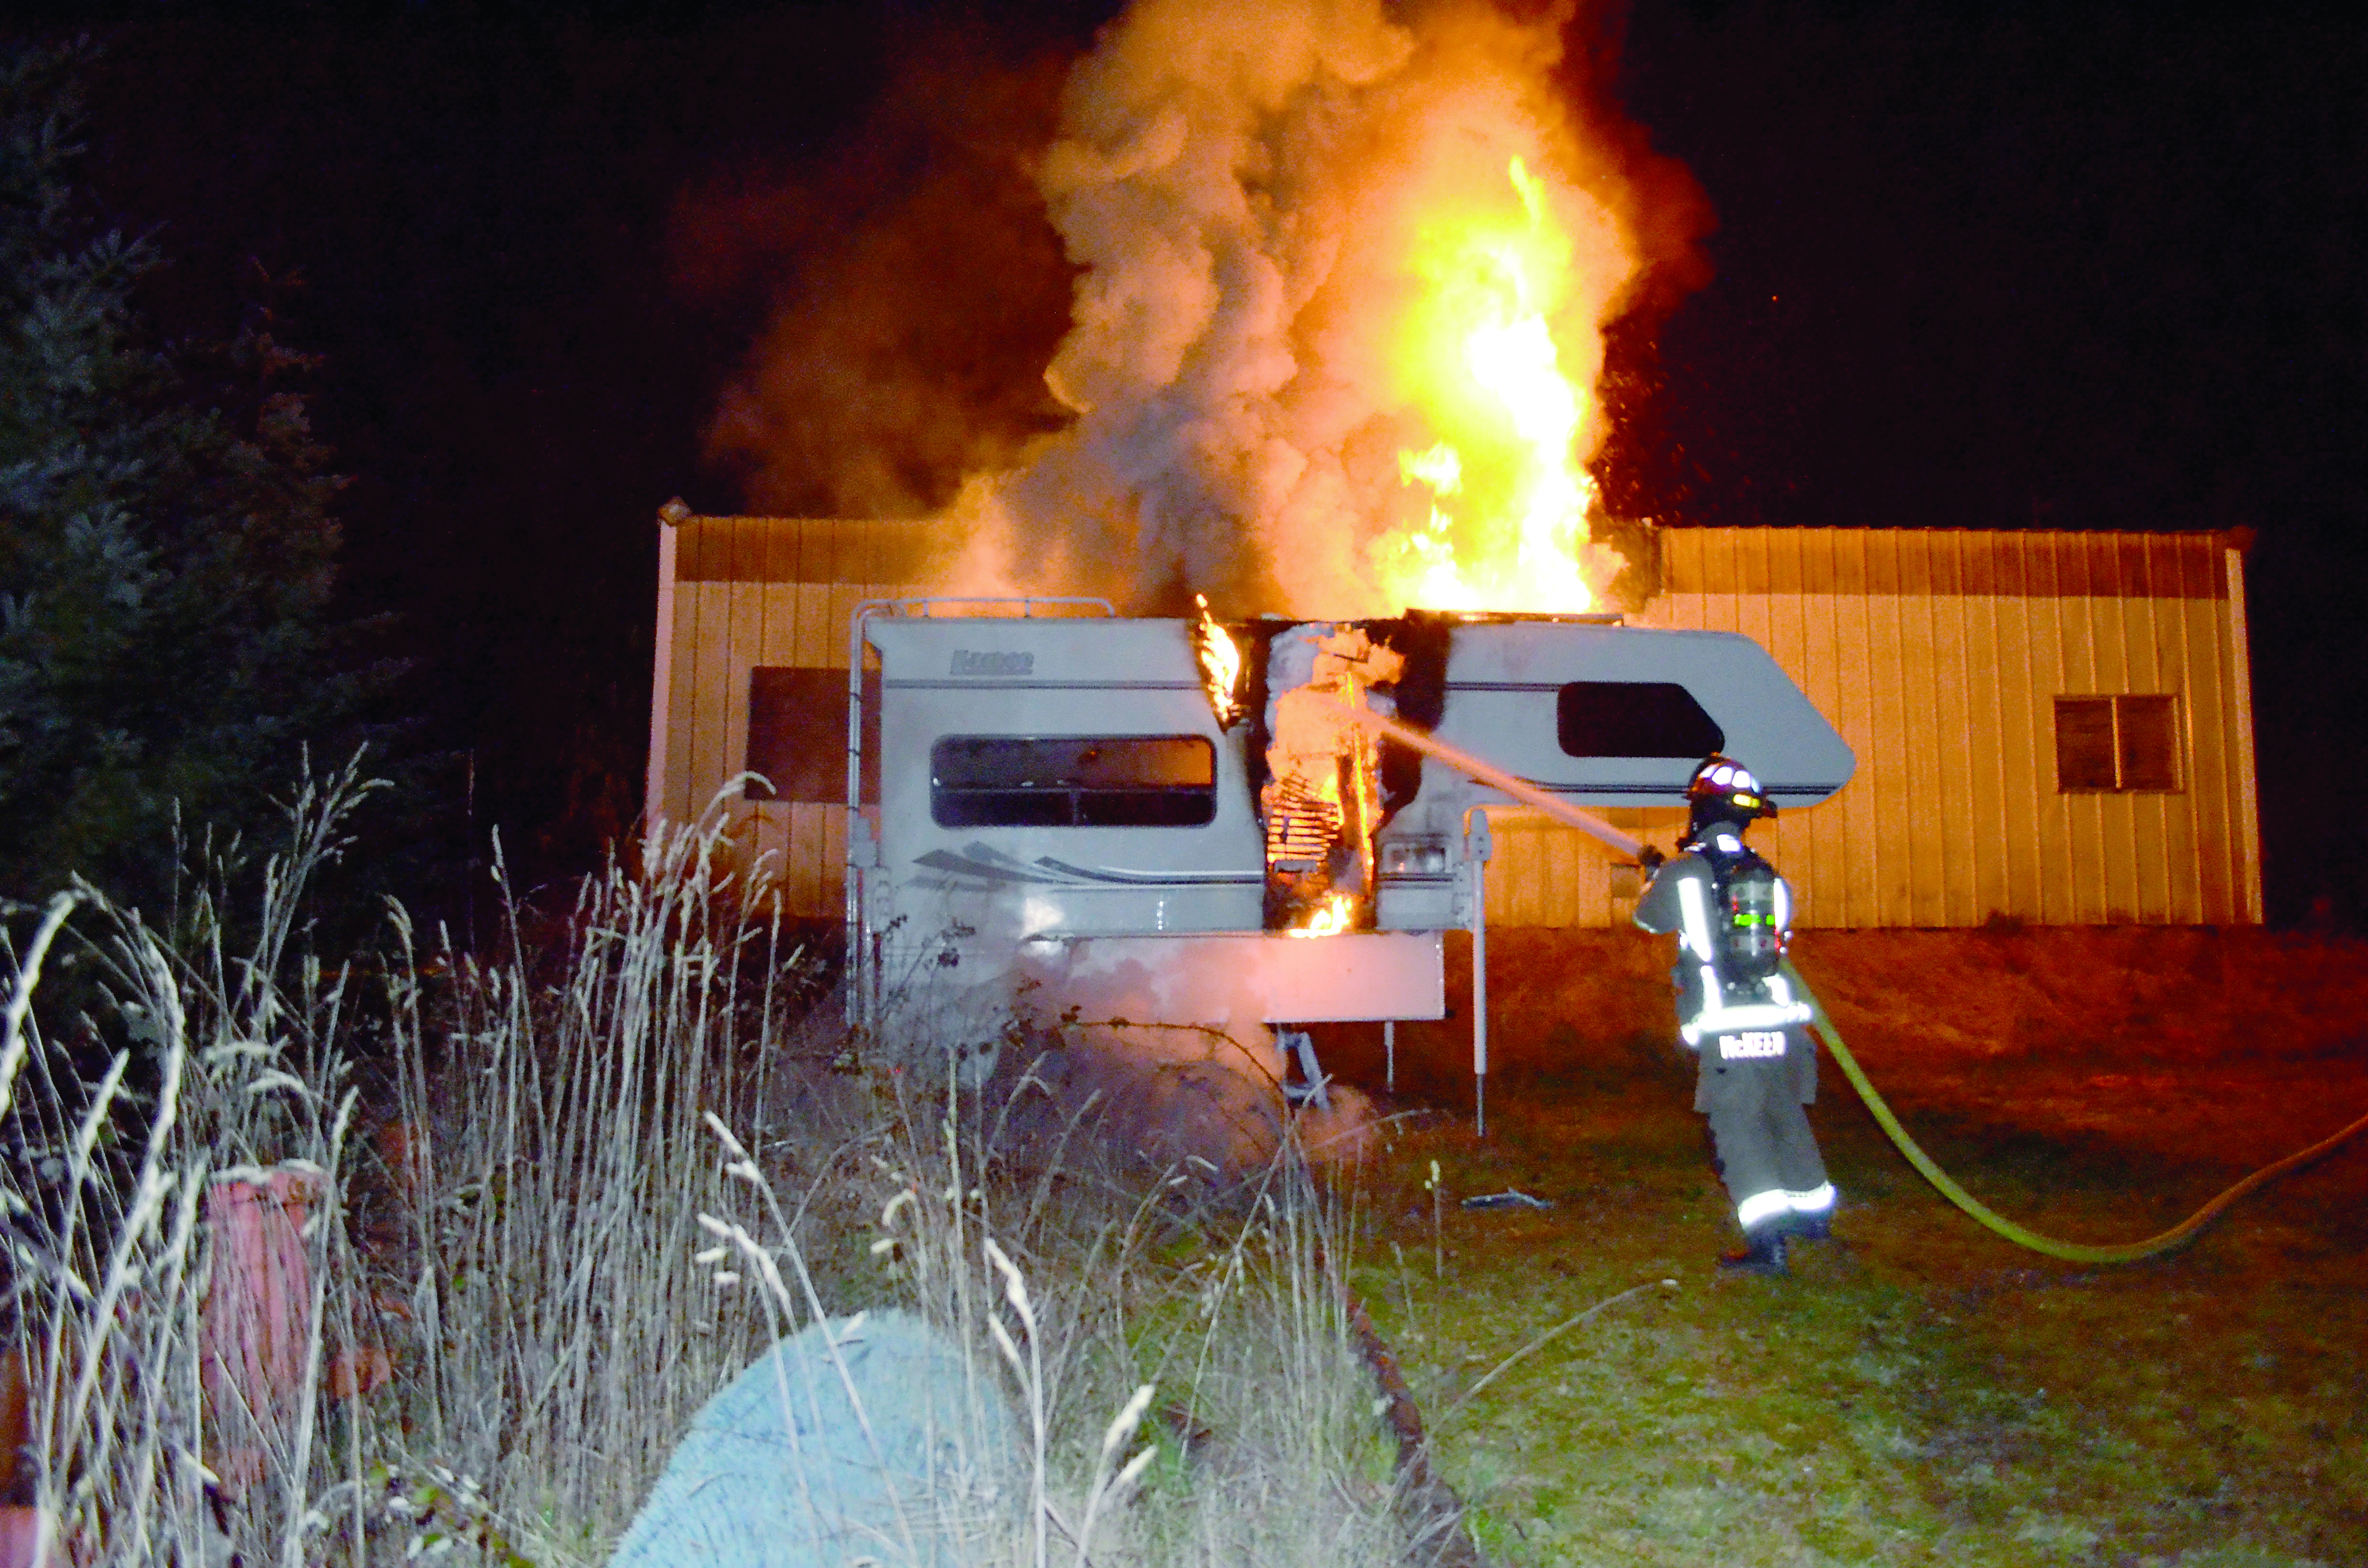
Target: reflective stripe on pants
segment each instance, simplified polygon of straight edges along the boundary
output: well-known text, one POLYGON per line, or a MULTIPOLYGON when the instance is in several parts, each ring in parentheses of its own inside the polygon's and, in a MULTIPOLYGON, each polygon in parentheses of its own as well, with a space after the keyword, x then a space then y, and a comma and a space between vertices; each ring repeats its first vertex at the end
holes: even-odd
POLYGON ((1831 1206, 1831 1188, 1792 1073, 1783 1060, 1740 1062, 1706 1072, 1705 1086, 1710 1130, 1723 1180, 1746 1226, 1774 1214, 1817 1211, 1812 1205, 1831 1206), (1746 1218, 1745 1206, 1761 1200, 1746 1218))

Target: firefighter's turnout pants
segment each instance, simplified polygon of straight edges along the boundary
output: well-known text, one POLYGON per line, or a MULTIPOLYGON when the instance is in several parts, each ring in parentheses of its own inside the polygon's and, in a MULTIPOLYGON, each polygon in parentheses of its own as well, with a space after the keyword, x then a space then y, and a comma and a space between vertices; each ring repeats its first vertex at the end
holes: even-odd
POLYGON ((1707 1117, 1720 1174, 1747 1233, 1775 1220, 1824 1214, 1835 1199, 1804 1108, 1816 1094, 1816 1046, 1805 1028, 1703 1037, 1699 1047, 1701 1061, 1694 1108, 1707 1117))

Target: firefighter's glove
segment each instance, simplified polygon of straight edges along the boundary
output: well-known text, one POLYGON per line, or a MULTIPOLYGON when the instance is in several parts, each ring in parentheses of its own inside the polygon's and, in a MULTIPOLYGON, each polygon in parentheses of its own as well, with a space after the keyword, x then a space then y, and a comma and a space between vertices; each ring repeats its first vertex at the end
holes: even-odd
POLYGON ((1637 857, 1637 866, 1648 881, 1655 876, 1666 862, 1666 857, 1654 846, 1646 843, 1640 850, 1637 857))

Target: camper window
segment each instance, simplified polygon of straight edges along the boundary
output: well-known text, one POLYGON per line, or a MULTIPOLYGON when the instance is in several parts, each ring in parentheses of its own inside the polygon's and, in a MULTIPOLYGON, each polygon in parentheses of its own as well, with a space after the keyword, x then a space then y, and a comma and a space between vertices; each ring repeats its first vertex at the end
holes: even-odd
POLYGON ((936 824, 948 827, 1189 827, 1207 824, 1216 814, 1214 749, 1208 738, 1192 735, 1018 737, 973 735, 941 737, 931 747, 931 816, 936 824))
POLYGON ((1638 757, 1698 758, 1725 750, 1725 733, 1684 686, 1669 682, 1580 681, 1563 685, 1557 698, 1557 731, 1561 750, 1574 757, 1638 757))

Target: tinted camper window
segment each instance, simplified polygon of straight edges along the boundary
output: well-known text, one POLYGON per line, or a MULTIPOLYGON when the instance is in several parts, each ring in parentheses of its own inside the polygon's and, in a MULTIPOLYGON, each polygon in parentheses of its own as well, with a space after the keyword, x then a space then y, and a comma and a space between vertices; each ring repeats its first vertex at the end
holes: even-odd
POLYGON ((1208 738, 1190 735, 1096 737, 948 736, 936 741, 931 751, 931 808, 933 822, 946 827, 1041 826, 1131 827, 1205 825, 1215 814, 1214 750, 1208 738))
POLYGON ((1557 731, 1561 750, 1574 757, 1633 757, 1700 758, 1725 749, 1725 733, 1683 686, 1668 682, 1573 682, 1561 687, 1557 700, 1557 731))

